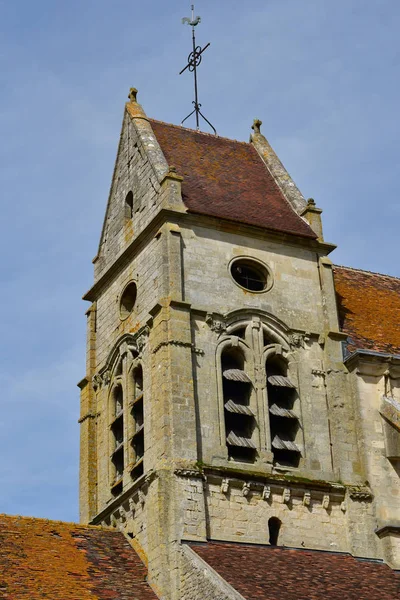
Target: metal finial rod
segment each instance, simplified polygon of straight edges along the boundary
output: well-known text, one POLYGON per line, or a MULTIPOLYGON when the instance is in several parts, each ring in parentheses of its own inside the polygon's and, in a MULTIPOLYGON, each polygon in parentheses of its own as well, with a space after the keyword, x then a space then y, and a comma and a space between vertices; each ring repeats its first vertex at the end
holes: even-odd
POLYGON ((195 98, 193 102, 194 110, 181 122, 181 126, 191 115, 195 113, 196 119, 196 127, 199 131, 199 116, 211 127, 215 134, 217 134, 216 130, 212 124, 205 118, 200 109, 201 105, 198 98, 198 91, 197 68, 200 64, 202 59, 202 53, 210 46, 210 42, 203 48, 196 46, 195 33, 195 28, 201 21, 200 16, 194 17, 194 5, 191 5, 192 13, 191 19, 187 17, 182 18, 182 24, 186 23, 192 26, 192 51, 189 55, 187 65, 179 72, 180 76, 188 68, 194 75, 194 94, 195 98))

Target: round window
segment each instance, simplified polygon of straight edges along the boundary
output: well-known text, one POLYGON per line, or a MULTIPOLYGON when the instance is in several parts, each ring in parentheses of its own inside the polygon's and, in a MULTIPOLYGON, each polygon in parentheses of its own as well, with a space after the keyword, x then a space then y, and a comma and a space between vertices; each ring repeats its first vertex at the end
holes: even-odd
POLYGON ((134 307, 136 301, 137 293, 137 287, 134 282, 130 282, 125 288, 121 295, 120 304, 120 315, 121 319, 126 319, 131 313, 134 307))
POLYGON ((270 288, 272 284, 272 278, 267 268, 261 263, 253 259, 242 258, 234 260, 230 265, 230 272, 235 282, 241 287, 252 292, 263 292, 270 288))

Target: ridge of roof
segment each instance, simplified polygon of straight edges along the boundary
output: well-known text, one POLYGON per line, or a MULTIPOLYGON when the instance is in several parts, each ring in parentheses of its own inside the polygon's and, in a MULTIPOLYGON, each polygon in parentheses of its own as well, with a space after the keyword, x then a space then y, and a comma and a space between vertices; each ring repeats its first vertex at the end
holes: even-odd
POLYGON ((49 524, 68 526, 76 528, 90 529, 97 530, 103 530, 105 531, 110 530, 114 531, 115 529, 111 527, 107 527, 100 525, 94 525, 77 523, 72 521, 65 521, 59 520, 49 519, 42 517, 38 517, 22 515, 13 515, 5 513, 0 513, 0 519, 14 520, 18 520, 26 522, 30 522, 34 521, 49 524))
POLYGON ((355 267, 351 267, 343 265, 339 265, 333 264, 333 268, 335 269, 335 268, 347 270, 357 272, 368 275, 386 277, 400 281, 400 277, 388 274, 376 272, 364 269, 357 268, 355 267))
POLYGON ((364 562, 371 562, 386 565, 385 561, 383 559, 360 556, 354 555, 347 551, 343 551, 327 549, 321 548, 323 549, 301 547, 293 546, 273 546, 269 543, 247 542, 243 542, 235 540, 231 541, 212 539, 208 539, 207 541, 197 540, 182 540, 182 543, 192 546, 206 546, 212 544, 224 545, 254 548, 264 548, 273 551, 297 551, 305 553, 329 554, 330 555, 349 556, 356 560, 360 560, 364 562))
POLYGON ((231 142, 237 143, 238 144, 251 145, 251 143, 245 141, 233 139, 225 136, 216 135, 211 133, 200 131, 199 130, 170 123, 150 117, 148 117, 149 122, 153 122, 180 130, 182 130, 209 137, 212 139, 225 140, 231 142))

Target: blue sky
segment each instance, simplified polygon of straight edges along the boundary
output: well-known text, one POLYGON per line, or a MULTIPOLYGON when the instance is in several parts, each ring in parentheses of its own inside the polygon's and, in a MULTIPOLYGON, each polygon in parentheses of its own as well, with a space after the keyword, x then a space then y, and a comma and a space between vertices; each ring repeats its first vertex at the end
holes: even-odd
MULTIPOLYGON (((0 241, 2 300, 0 384, 3 392, 0 431, 0 512, 25 514, 67 520, 77 520, 78 444, 78 390, 75 383, 84 376, 85 304, 80 298, 92 283, 92 258, 96 252, 118 141, 124 103, 131 85, 139 88, 139 99, 150 117, 178 124, 191 109, 192 81, 188 73, 178 76, 190 50, 190 28, 181 24, 181 18, 190 14, 190 2, 178 0, 143 2, 122 0, 0 0, 0 149, 3 228, 0 241)), ((400 2, 394 0, 271 0, 198 0, 195 12, 203 17, 197 32, 199 45, 210 43, 199 72, 200 97, 205 115, 214 123, 221 135, 247 141, 253 118, 262 118, 264 132, 305 196, 314 198, 323 211, 325 239, 339 245, 332 257, 334 262, 399 276, 398 242, 399 204, 397 196, 398 182, 400 79, 400 2)))

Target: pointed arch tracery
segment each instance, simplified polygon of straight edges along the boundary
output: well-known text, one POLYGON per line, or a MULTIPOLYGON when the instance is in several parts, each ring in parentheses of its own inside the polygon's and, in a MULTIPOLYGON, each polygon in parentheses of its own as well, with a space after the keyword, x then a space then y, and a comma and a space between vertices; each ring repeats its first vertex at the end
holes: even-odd
POLYGON ((145 426, 144 401, 144 377, 141 357, 143 345, 138 335, 125 334, 115 344, 108 356, 105 365, 100 373, 103 381, 108 390, 107 399, 109 423, 110 470, 109 474, 110 488, 113 496, 117 496, 122 492, 125 478, 135 481, 144 474, 144 461, 145 441, 144 430, 145 426))
POLYGON ((285 324, 263 311, 255 311, 250 315, 248 310, 237 310, 226 317, 226 331, 222 336, 217 346, 216 356, 217 362, 220 427, 221 444, 226 445, 229 459, 244 462, 256 462, 260 451, 272 454, 274 464, 285 466, 298 466, 301 454, 299 399, 296 386, 297 374, 292 374, 293 368, 288 361, 290 351, 289 330, 285 324))

